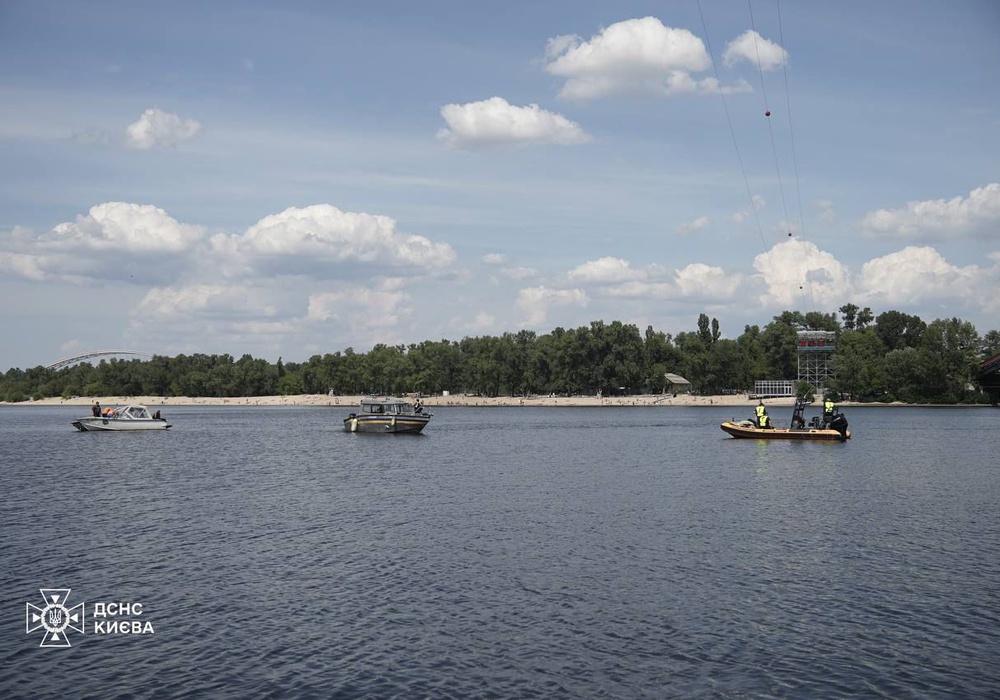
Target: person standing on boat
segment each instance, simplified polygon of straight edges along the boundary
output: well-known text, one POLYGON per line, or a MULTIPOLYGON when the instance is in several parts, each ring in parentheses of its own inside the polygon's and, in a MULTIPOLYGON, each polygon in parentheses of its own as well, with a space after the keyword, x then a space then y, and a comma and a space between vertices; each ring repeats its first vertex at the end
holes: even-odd
POLYGON ((101 417, 101 408, 98 400, 92 408, 93 417, 101 417))
POLYGON ((414 401, 414 412, 418 414, 422 413, 423 410, 423 406, 418 396, 414 401))
POLYGON ((758 424, 758 427, 766 427, 769 422, 766 408, 761 399, 758 405, 755 410, 758 424))
POLYGON ((829 394, 827 394, 824 399, 823 418, 824 423, 829 426, 832 421, 836 407, 834 402, 829 394))

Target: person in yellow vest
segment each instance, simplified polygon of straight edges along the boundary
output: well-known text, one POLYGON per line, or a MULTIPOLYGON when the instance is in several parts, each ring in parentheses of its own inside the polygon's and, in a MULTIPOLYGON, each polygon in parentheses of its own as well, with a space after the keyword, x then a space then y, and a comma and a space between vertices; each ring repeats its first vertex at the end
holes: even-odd
POLYGON ((769 415, 765 412, 759 419, 759 427, 765 429, 774 429, 770 421, 769 415))
POLYGON ((829 425, 832 421, 836 407, 830 395, 826 395, 824 400, 823 413, 823 420, 826 425, 829 425))
POLYGON ((761 399, 756 408, 755 407, 758 426, 762 428, 767 426, 769 423, 767 411, 761 399))

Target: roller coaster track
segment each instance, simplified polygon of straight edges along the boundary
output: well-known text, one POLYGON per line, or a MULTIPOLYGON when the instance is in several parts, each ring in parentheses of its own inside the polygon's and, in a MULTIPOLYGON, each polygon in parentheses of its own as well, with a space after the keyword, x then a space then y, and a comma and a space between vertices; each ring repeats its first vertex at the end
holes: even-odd
POLYGON ((81 362, 100 357, 134 356, 148 358, 152 358, 153 354, 126 350, 101 350, 81 354, 59 360, 47 366, 47 369, 56 370, 81 362))

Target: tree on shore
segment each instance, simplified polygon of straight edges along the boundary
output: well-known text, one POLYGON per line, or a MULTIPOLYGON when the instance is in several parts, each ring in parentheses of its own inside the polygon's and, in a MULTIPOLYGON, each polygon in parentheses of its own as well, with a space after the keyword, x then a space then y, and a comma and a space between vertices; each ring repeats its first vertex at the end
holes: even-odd
POLYGON ((530 331, 398 345, 378 344, 365 354, 348 348, 294 363, 243 356, 197 354, 83 363, 57 370, 40 367, 9 370, 0 376, 0 400, 10 402, 53 397, 122 395, 234 397, 331 392, 342 395, 457 392, 489 396, 630 394, 663 392, 667 372, 685 376, 699 394, 745 393, 757 379, 794 379, 797 375, 797 330, 825 330, 838 334, 829 387, 843 396, 864 401, 944 402, 987 402, 985 394, 976 387, 979 362, 1000 353, 1000 332, 992 329, 981 338, 972 324, 955 317, 928 322, 892 309, 876 315, 847 303, 840 308, 843 324, 831 313, 783 311, 762 328, 748 324, 735 340, 724 337, 718 320, 699 313, 695 329, 671 335, 647 326, 644 334, 633 324, 597 320, 575 329, 556 328, 542 336, 530 331))

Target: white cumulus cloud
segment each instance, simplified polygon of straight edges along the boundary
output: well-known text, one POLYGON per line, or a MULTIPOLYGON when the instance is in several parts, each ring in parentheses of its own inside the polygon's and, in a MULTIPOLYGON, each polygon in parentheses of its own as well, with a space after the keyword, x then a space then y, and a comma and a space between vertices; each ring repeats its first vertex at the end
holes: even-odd
POLYGON ((93 207, 84 215, 77 216, 75 221, 58 224, 49 231, 38 234, 19 227, 0 246, 0 267, 11 274, 35 280, 54 279, 79 283, 91 280, 125 280, 140 284, 158 283, 172 278, 201 246, 206 232, 202 227, 180 223, 155 206, 120 202, 107 202, 93 207))
POLYGON ((277 310, 270 302, 266 292, 249 286, 210 284, 205 283, 179 287, 163 287, 151 289, 140 302, 133 315, 146 322, 179 318, 265 318, 274 316, 277 310))
POLYGON ((926 200, 908 202, 905 209, 884 209, 867 213, 862 223, 864 231, 870 234, 886 234, 922 240, 944 240, 962 237, 983 238, 996 235, 1000 224, 1000 183, 991 183, 971 191, 967 197, 958 196, 951 199, 926 200))
POLYGON ((542 109, 536 103, 522 107, 512 105, 502 98, 496 96, 486 100, 464 104, 448 104, 441 108, 441 114, 448 126, 437 133, 437 138, 454 148, 467 149, 530 144, 577 144, 589 141, 591 137, 576 123, 559 114, 542 109))
POLYGON ((245 268, 243 274, 298 274, 319 277, 342 277, 345 270, 332 267, 339 263, 354 262, 371 266, 410 267, 430 271, 450 266, 456 258, 455 251, 447 243, 436 243, 422 236, 397 232, 395 220, 387 216, 362 213, 344 212, 328 203, 301 208, 291 207, 280 213, 263 218, 241 235, 219 234, 212 238, 213 251, 226 259, 235 260, 245 268))
POLYGON ((853 291, 848 269, 830 253, 821 250, 813 243, 796 239, 791 239, 754 258, 754 267, 765 285, 767 291, 761 301, 766 306, 775 305, 786 308, 792 308, 806 291, 818 299, 846 299, 853 291))
POLYGON ((75 222, 59 224, 43 239, 47 242, 55 242, 62 247, 71 247, 78 250, 106 251, 113 250, 141 253, 178 253, 189 249, 202 238, 204 231, 203 227, 179 223, 163 210, 155 206, 121 202, 109 202, 92 207, 87 216, 78 216, 75 222))
POLYGON ((900 251, 866 262, 862 267, 859 281, 866 299, 887 304, 907 305, 920 303, 929 300, 974 300, 983 295, 985 289, 996 290, 996 268, 992 272, 994 279, 990 280, 991 271, 974 265, 959 267, 947 262, 934 248, 909 246, 900 251))
POLYGON ((753 30, 747 30, 728 43, 723 54, 723 61, 726 66, 731 66, 742 61, 747 61, 765 71, 770 71, 779 68, 787 63, 789 56, 786 50, 779 45, 763 37, 753 30))
POLYGON ((659 266, 652 265, 640 270, 632 270, 627 267, 619 267, 621 274, 613 275, 614 267, 606 268, 607 273, 599 281, 612 283, 596 292, 601 297, 655 301, 684 300, 722 301, 734 298, 746 280, 744 275, 701 263, 692 263, 679 270, 669 273, 659 266))
POLYGON ((610 298, 625 299, 633 299, 647 301, 655 300, 659 301, 675 299, 679 296, 679 291, 674 283, 662 281, 630 280, 610 286, 600 290, 602 295, 610 298))
POLYGON ((585 262, 570 271, 567 275, 572 281, 586 283, 613 283, 644 278, 646 274, 642 271, 631 268, 630 263, 623 259, 609 256, 592 261, 585 262))
POLYGON ((727 300, 733 298, 743 283, 744 279, 742 275, 730 273, 720 267, 707 265, 702 263, 692 263, 675 273, 675 283, 682 296, 688 298, 720 300, 727 300))
POLYGON ((731 216, 732 220, 737 223, 742 223, 745 221, 756 211, 763 210, 766 206, 766 200, 759 195, 753 195, 751 198, 751 206, 742 211, 734 213, 731 216))
POLYGON ((507 262, 508 258, 505 254, 497 253, 491 253, 482 256, 481 259, 485 264, 492 265, 502 265, 507 262))
POLYGON ((128 125, 125 131, 125 147, 136 150, 150 150, 175 146, 196 136, 202 129, 202 124, 195 120, 183 118, 176 114, 163 111, 155 107, 144 110, 138 120, 128 125))
POLYGON ((619 94, 641 94, 666 95, 717 91, 719 87, 715 78, 696 78, 692 75, 711 68, 711 59, 701 39, 687 30, 669 27, 653 16, 619 22, 606 27, 587 42, 576 36, 559 36, 549 40, 546 52, 548 73, 567 79, 558 95, 573 99, 593 99, 619 94))
POLYGON ((585 308, 589 301, 585 291, 578 289, 554 289, 541 286, 522 289, 518 294, 517 305, 525 315, 523 326, 536 326, 546 321, 549 312, 552 308, 570 305, 577 305, 585 308))
POLYGON ((496 317, 484 311, 480 311, 475 316, 473 320, 466 326, 470 329, 485 333, 493 331, 496 324, 496 317))
POLYGON ((398 326, 402 321, 410 317, 413 311, 410 305, 411 298, 409 294, 391 285, 383 285, 382 288, 355 288, 314 294, 309 297, 307 317, 311 321, 339 325, 353 333, 369 335, 398 326))
POLYGON ((710 218, 706 216, 702 216, 690 221, 681 223, 677 228, 677 234, 686 234, 696 232, 705 229, 710 223, 710 218))

